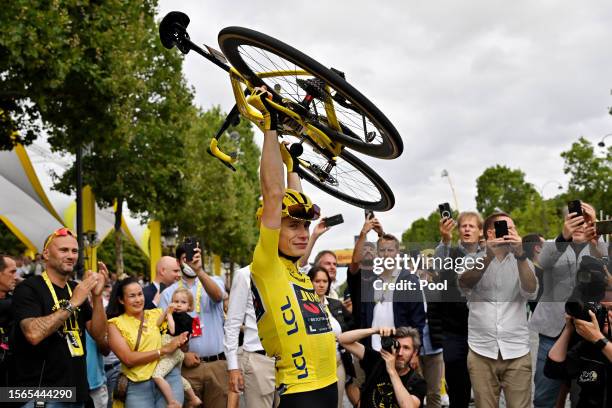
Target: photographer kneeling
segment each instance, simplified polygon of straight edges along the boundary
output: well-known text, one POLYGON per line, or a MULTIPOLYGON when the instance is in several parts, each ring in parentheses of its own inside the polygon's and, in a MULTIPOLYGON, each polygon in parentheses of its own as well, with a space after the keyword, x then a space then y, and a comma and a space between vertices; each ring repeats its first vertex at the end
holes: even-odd
MULTIPOLYGON (((604 294, 591 301, 580 302, 570 299, 566 305, 566 324, 560 336, 549 352, 544 369, 544 376, 555 379, 570 379, 575 378, 581 389, 577 408, 604 407, 612 408, 612 351, 612 334, 610 322, 612 321, 612 278, 607 274, 607 287, 604 294)), ((601 263, 601 271, 606 274, 605 269, 601 263)), ((591 265, 595 269, 599 269, 596 265, 591 265)), ((594 257, 589 262, 594 264, 594 257)), ((590 296, 595 293, 590 291, 590 296)))
POLYGON ((342 346, 358 358, 366 374, 365 382, 361 390, 360 399, 358 406, 362 408, 385 408, 389 407, 414 408, 421 407, 427 391, 426 381, 412 369, 410 364, 414 356, 418 356, 418 351, 420 347, 420 337, 417 329, 406 327, 394 328, 374 328, 354 330, 342 333, 338 338, 342 346), (382 350, 378 352, 358 342, 361 340, 375 334, 380 334, 382 350))

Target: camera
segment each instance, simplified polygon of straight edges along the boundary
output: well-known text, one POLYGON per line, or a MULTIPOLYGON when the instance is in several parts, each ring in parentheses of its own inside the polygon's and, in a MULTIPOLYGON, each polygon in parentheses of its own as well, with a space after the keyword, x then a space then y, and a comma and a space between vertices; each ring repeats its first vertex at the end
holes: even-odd
POLYGON ((590 321, 589 311, 592 311, 596 317, 600 327, 603 327, 607 314, 606 308, 599 303, 604 297, 607 284, 607 277, 603 262, 596 258, 585 255, 582 259, 576 277, 576 285, 565 305, 565 310, 568 315, 581 320, 590 321))
POLYGON ((381 336, 381 348, 390 353, 392 353, 394 347, 395 349, 399 348, 399 344, 398 340, 393 337, 387 336, 381 336))

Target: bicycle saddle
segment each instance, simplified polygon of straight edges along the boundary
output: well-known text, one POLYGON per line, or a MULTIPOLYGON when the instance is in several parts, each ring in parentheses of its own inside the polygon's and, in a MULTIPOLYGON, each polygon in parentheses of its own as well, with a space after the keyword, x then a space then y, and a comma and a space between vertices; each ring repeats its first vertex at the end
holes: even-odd
POLYGON ((185 54, 189 52, 190 48, 185 40, 189 40, 189 36, 187 33, 186 29, 190 21, 189 17, 185 13, 174 11, 167 14, 162 20, 159 27, 160 39, 164 48, 171 49, 176 45, 181 52, 185 54))

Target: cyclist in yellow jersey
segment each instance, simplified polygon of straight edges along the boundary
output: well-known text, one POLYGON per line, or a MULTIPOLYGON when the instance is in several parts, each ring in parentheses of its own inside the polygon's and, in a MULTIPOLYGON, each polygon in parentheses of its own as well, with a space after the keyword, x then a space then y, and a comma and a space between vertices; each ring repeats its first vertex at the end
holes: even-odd
POLYGON ((264 89, 257 89, 248 102, 261 111, 264 117, 265 128, 260 171, 260 177, 263 205, 257 213, 261 222, 259 240, 255 250, 251 268, 254 305, 259 334, 265 353, 276 358, 276 383, 280 396, 280 407, 303 408, 331 408, 337 406, 335 339, 326 312, 321 306, 308 276, 300 273, 297 267, 297 261, 305 252, 309 237, 309 223, 320 215, 318 208, 302 192, 284 187, 283 154, 289 171, 288 178, 297 177, 292 171, 293 163, 284 145, 279 146, 276 128, 276 112, 268 106, 266 98, 270 95, 264 89))

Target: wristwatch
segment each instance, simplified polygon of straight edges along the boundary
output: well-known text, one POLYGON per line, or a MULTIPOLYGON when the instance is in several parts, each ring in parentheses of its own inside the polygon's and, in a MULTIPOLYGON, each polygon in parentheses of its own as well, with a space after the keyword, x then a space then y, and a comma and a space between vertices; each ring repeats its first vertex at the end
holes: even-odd
POLYGON ((71 314, 72 314, 76 311, 76 307, 74 306, 68 301, 63 303, 60 308, 67 311, 71 314))
POLYGON ((517 261, 523 261, 527 259, 527 254, 525 253, 521 254, 523 255, 517 256, 515 257, 517 261))
POLYGON ((595 342, 594 344, 601 350, 602 350, 606 347, 609 342, 609 340, 605 337, 603 337, 595 342))

